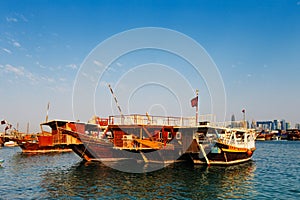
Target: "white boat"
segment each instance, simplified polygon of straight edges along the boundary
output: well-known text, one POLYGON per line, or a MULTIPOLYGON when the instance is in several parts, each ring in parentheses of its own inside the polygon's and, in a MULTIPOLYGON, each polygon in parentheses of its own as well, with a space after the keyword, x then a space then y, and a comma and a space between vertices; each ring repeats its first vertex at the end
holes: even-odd
POLYGON ((5 141, 4 146, 9 147, 13 147, 18 146, 16 142, 12 141, 7 141, 9 142, 6 142, 5 141))

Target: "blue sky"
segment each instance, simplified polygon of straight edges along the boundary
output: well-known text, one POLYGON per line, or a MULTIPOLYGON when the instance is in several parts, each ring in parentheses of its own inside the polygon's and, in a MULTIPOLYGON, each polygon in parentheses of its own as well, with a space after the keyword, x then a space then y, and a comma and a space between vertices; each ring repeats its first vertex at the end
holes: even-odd
MULTIPOLYGON (((133 28, 150 27, 159 27, 171 29, 182 33, 192 38, 204 47, 216 64, 224 81, 227 99, 227 120, 234 113, 237 120, 242 118, 241 110, 245 107, 248 120, 285 119, 293 123, 300 122, 299 113, 300 109, 299 104, 300 94, 299 90, 300 58, 300 0, 240 1, 236 0, 218 1, 78 1, 25 1, 3 0, 0 4, 0 91, 1 95, 0 118, 8 119, 14 126, 18 121, 20 130, 26 130, 26 125, 29 121, 31 131, 37 131, 40 123, 45 119, 47 103, 50 102, 49 118, 72 119, 72 93, 74 81, 81 64, 89 53, 100 43, 113 35, 133 28)), ((200 89, 200 113, 208 113, 206 103, 207 91, 202 85, 203 81, 199 80, 199 86, 193 82, 191 87, 200 89)), ((101 104, 96 105, 98 114, 104 116, 112 114, 109 110, 102 109, 101 104)), ((124 58, 122 63, 116 62, 116 66, 123 65, 130 69, 130 63, 124 58)), ((108 89, 104 95, 98 94, 96 99, 110 98, 108 89)), ((144 61, 151 62, 147 57, 135 62, 140 63, 144 61)), ((192 108, 183 114, 191 115, 194 111, 192 108)), ((136 108, 140 108, 142 102, 136 102, 136 108)), ((144 110, 135 109, 134 112, 144 113, 144 110)), ((122 106, 126 108, 126 102, 121 101, 122 106)), ((111 81, 113 85, 117 81, 111 81)), ((194 97, 189 94, 188 98, 194 97)))

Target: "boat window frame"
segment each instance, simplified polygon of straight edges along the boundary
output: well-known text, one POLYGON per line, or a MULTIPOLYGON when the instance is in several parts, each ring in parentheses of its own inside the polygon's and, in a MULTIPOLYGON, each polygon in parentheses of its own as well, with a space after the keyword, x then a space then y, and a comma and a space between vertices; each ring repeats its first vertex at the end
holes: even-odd
POLYGON ((170 140, 173 138, 172 132, 167 132, 168 134, 167 135, 167 139, 170 140))
POLYGON ((176 139, 179 140, 182 138, 182 133, 180 132, 176 132, 176 139))
POLYGON ((162 139, 163 138, 162 131, 159 131, 158 136, 159 139, 162 139))

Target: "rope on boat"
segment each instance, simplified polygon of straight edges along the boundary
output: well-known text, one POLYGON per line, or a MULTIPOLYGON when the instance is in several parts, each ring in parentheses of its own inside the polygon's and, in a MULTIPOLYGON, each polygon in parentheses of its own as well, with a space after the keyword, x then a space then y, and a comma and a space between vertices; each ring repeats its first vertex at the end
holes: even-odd
POLYGON ((201 150, 204 157, 206 161, 207 165, 210 165, 210 163, 205 152, 203 147, 202 144, 199 144, 201 150))

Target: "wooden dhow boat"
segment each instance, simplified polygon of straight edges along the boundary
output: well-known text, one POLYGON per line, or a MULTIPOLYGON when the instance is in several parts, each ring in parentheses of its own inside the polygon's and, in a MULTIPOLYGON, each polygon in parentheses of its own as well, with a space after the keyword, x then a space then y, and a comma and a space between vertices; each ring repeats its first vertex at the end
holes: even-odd
POLYGON ((147 163, 169 163, 183 161, 191 161, 195 164, 220 165, 228 165, 240 163, 250 160, 255 150, 255 131, 244 128, 229 128, 216 123, 210 123, 207 121, 195 124, 195 117, 186 118, 180 117, 169 117, 142 115, 135 114, 131 115, 111 116, 107 119, 103 119, 99 118, 92 123, 81 124, 80 126, 74 122, 70 122, 72 129, 68 124, 64 127, 59 127, 60 132, 78 139, 82 143, 72 144, 70 146, 76 154, 85 160, 90 161, 94 160, 107 162, 108 161, 115 161, 131 159, 147 163))
POLYGON ((244 128, 229 128, 225 126, 216 126, 214 124, 210 125, 203 125, 199 127, 197 133, 194 134, 194 138, 191 146, 186 152, 190 157, 194 164, 220 165, 230 165, 245 162, 251 159, 253 154, 256 149, 255 144, 255 140, 256 134, 255 130, 244 128))
POLYGON ((16 133, 16 141, 22 150, 23 153, 39 153, 62 152, 72 152, 72 149, 68 146, 75 143, 81 143, 81 142, 69 135, 63 134, 59 131, 59 127, 65 127, 70 122, 66 120, 50 120, 52 121, 45 122, 40 124, 41 132, 36 134, 28 134, 16 133))

